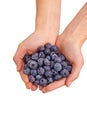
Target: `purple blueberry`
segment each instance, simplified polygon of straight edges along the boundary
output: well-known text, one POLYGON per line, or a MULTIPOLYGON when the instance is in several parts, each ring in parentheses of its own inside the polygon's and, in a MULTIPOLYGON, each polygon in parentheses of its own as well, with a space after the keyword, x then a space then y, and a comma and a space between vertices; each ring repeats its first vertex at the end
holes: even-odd
POLYGON ((45 46, 45 48, 50 49, 52 45, 49 43, 48 42, 45 46))
POLYGON ((44 51, 45 55, 51 54, 50 53, 50 49, 45 49, 44 51))
POLYGON ((38 64, 39 66, 43 66, 43 63, 44 59, 43 58, 39 58, 38 60, 38 64))
POLYGON ((35 80, 34 83, 35 86, 38 86, 39 84, 39 80, 35 80))
POLYGON ((51 51, 57 52, 58 51, 58 47, 54 45, 51 47, 51 51))
POLYGON ((39 67, 37 71, 38 71, 38 75, 43 75, 45 72, 44 68, 40 67, 39 67))
POLYGON ((52 71, 48 70, 50 71, 46 71, 45 74, 45 75, 48 79, 48 77, 52 77, 53 74, 52 71))
POLYGON ((45 71, 46 71, 50 70, 50 66, 44 66, 45 71))
POLYGON ((49 55, 47 55, 46 58, 50 61, 51 60, 51 56, 49 55))
POLYGON ((45 58, 45 56, 44 52, 39 52, 38 56, 39 54, 39 58, 45 58))
POLYGON ((47 83, 49 84, 53 82, 53 78, 52 77, 48 77, 50 78, 47 78, 47 83))
POLYGON ((66 69, 70 72, 71 72, 72 68, 73 67, 69 65, 69 67, 68 65, 66 69))
POLYGON ((50 61, 46 58, 44 58, 44 65, 49 66, 50 65, 50 61))
POLYGON ((57 54, 53 54, 51 57, 53 61, 54 60, 58 58, 57 54))
POLYGON ((32 69, 37 69, 38 65, 38 63, 36 61, 32 60, 29 62, 29 67, 32 69))
POLYGON ((62 61, 65 60, 65 56, 59 53, 58 52, 58 57, 60 57, 62 61))
POLYGON ((34 53, 31 57, 32 60, 38 60, 38 53, 34 53))
POLYGON ((62 65, 59 63, 55 63, 54 68, 56 72, 57 70, 57 72, 62 70, 62 65))
POLYGON ((66 61, 62 61, 61 64, 63 68, 63 69, 67 68, 67 62, 66 61))
POLYGON ((56 81, 61 79, 63 77, 59 74, 58 74, 54 76, 54 80, 56 81))
POLYGON ((59 72, 55 71, 55 69, 52 69, 53 76, 54 75, 55 75, 59 72))
POLYGON ((29 54, 25 54, 25 56, 23 58, 24 63, 27 63, 30 59, 30 55, 29 54))
POLYGON ((62 77, 67 77, 69 75, 69 71, 67 69, 63 69, 60 73, 62 77))
POLYGON ((23 73, 29 75, 30 74, 30 70, 31 69, 27 68, 23 70, 23 73))
POLYGON ((61 61, 62 61, 60 57, 57 57, 53 60, 56 62, 61 63, 61 61))
POLYGON ((43 51, 45 50, 44 46, 41 45, 38 49, 39 53, 41 51, 43 51))
POLYGON ((47 80, 45 78, 41 78, 43 79, 40 79, 40 81, 39 85, 45 87, 47 84, 47 80))
POLYGON ((54 61, 49 61, 51 62, 50 65, 51 68, 54 68, 54 63, 55 65, 54 61))
POLYGON ((37 74, 37 70, 34 70, 34 69, 30 71, 31 75, 36 76, 37 74))
POLYGON ((39 80, 43 77, 41 75, 37 75, 36 78, 38 80, 39 80))
POLYGON ((29 75, 29 81, 33 83, 35 81, 35 77, 31 75, 29 75))

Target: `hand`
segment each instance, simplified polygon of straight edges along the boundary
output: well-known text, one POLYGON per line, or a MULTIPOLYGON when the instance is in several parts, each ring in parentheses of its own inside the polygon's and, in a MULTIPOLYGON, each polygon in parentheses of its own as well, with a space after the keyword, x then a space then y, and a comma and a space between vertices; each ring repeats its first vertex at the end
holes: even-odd
POLYGON ((84 62, 83 57, 81 51, 81 47, 79 43, 80 43, 79 39, 77 44, 74 40, 74 37, 73 36, 68 34, 66 30, 64 33, 57 38, 56 44, 59 48, 59 49, 71 63, 72 65, 72 71, 68 78, 67 78, 65 83, 67 86, 71 86, 70 85, 74 80, 78 78, 80 72, 84 62))
POLYGON ((54 44, 56 39, 55 36, 52 35, 51 38, 49 37, 48 36, 49 33, 47 32, 37 31, 39 32, 35 32, 33 33, 21 43, 20 43, 16 52, 13 59, 14 59, 14 63, 15 62, 17 66, 17 70, 19 71, 21 77, 25 84, 28 89, 36 90, 37 88, 36 86, 29 82, 28 77, 23 73, 23 69, 24 65, 23 60, 24 55, 27 53, 31 54, 34 53, 39 46, 42 45, 46 44, 48 42, 52 43, 53 44, 54 44))

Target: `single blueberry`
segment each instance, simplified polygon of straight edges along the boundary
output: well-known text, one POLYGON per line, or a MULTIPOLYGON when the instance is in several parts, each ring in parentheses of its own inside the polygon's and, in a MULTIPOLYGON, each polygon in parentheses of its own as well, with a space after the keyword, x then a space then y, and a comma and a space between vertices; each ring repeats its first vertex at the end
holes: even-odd
POLYGON ((46 58, 44 58, 44 65, 49 66, 50 65, 50 61, 46 58))
POLYGON ((39 51, 44 51, 45 50, 44 46, 40 45, 42 46, 38 47, 38 51, 41 52, 39 51))
POLYGON ((39 54, 39 58, 45 58, 45 56, 44 52, 39 52, 38 56, 39 54))
POLYGON ((53 60, 56 62, 61 63, 61 61, 62 61, 60 57, 57 57, 53 60))
POLYGON ((37 74, 37 70, 34 70, 34 69, 30 71, 31 75, 36 76, 37 74))
POLYGON ((58 74, 54 76, 54 81, 60 80, 62 77, 60 74, 58 74))
POLYGON ((63 69, 60 73, 62 77, 67 77, 69 75, 69 71, 67 69, 63 69))
POLYGON ((32 69, 37 69, 38 65, 38 63, 36 61, 32 60, 29 62, 29 67, 32 69))
POLYGON ((30 70, 31 69, 27 68, 23 70, 23 73, 29 75, 30 74, 30 70))
POLYGON ((24 63, 27 63, 30 59, 30 55, 29 54, 25 54, 23 58, 24 63))
POLYGON ((39 67, 37 71, 38 71, 38 75, 43 75, 45 72, 44 68, 40 67, 39 67))
POLYGON ((38 60, 38 53, 35 53, 31 56, 32 60, 38 60))
POLYGON ((38 87, 39 83, 39 80, 35 80, 34 83, 34 85, 38 87))
POLYGON ((58 52, 58 57, 60 57, 62 61, 66 59, 64 55, 59 53, 58 52))
POLYGON ((47 84, 47 80, 45 78, 41 78, 43 79, 40 79, 40 84, 39 82, 40 86, 45 87, 47 84))
POLYGON ((66 61, 62 61, 61 64, 63 68, 63 69, 67 68, 67 62, 66 61))
POLYGON ((54 63, 55 65, 54 61, 51 61, 50 66, 52 68, 54 68, 54 63))
POLYGON ((38 80, 39 80, 43 77, 41 75, 37 75, 36 78, 38 80))
POLYGON ((52 77, 53 74, 52 71, 48 70, 50 71, 46 71, 45 74, 45 75, 48 79, 48 77, 52 77))
POLYGON ((51 69, 50 66, 44 66, 45 71, 47 71, 51 69))
POLYGON ((53 61, 54 60, 58 58, 57 54, 53 54, 51 57, 53 61))
POLYGON ((71 72, 72 68, 72 66, 68 65, 66 69, 70 72, 71 72))
POLYGON ((47 83, 49 84, 53 82, 53 78, 49 77, 48 79, 47 77, 47 83))
POLYGON ((35 77, 31 75, 29 75, 29 81, 33 83, 35 81, 35 77))
POLYGON ((51 51, 57 52, 58 51, 58 47, 54 45, 51 47, 51 51))
POLYGON ((45 57, 49 60, 51 60, 51 56, 49 55, 48 55, 45 57))
POLYGON ((57 72, 62 70, 62 65, 59 63, 55 63, 54 68, 57 72))
POLYGON ((49 43, 48 42, 45 46, 45 48, 50 49, 52 45, 49 43))
POLYGON ((39 66, 43 66, 43 63, 44 59, 43 58, 39 58, 38 60, 38 64, 39 66))
POLYGON ((45 49, 44 53, 47 55, 50 54, 50 49, 45 49))
POLYGON ((58 72, 54 70, 56 69, 52 69, 52 71, 53 75, 57 75, 58 73, 58 72))

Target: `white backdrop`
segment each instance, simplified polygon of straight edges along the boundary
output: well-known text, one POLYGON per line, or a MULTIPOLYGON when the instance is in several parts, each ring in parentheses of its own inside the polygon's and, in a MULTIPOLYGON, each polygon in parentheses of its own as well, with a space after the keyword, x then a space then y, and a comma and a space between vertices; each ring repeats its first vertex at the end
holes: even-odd
MULTIPOLYGON (((16 68, 14 63, 12 59, 17 47, 20 42, 33 32, 34 28, 35 16, 35 0, 4 0, 2 1, 0 0, 0 130, 55 130, 87 130, 87 40, 85 43, 82 48, 82 50, 84 58, 84 65, 81 71, 79 78, 74 82, 72 84, 70 88, 65 87, 65 86, 49 93, 45 94, 42 93, 38 90, 34 92, 30 91, 32 90, 27 90, 19 75, 16 71, 16 68)), ((61 31, 59 32, 62 32, 66 26, 79 10, 84 4, 87 0, 62 0, 61 23, 61 31)))

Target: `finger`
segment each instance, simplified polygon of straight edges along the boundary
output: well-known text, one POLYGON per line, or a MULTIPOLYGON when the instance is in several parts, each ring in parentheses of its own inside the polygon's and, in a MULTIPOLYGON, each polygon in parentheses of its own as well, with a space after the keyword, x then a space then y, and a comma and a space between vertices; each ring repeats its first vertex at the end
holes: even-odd
POLYGON ((70 86, 71 83, 78 78, 79 75, 82 67, 83 65, 83 61, 80 61, 80 63, 77 63, 72 65, 72 69, 71 73, 67 79, 66 80, 66 85, 67 87, 70 86))
POLYGON ((19 45, 17 50, 13 58, 13 59, 17 66, 17 71, 20 71, 22 69, 23 59, 24 56, 27 52, 25 48, 22 48, 22 45, 20 48, 20 45, 19 45))
POLYGON ((31 89, 33 91, 37 90, 38 86, 37 88, 34 84, 33 86, 32 84, 31 89))
POLYGON ((56 81, 47 86, 42 89, 42 92, 45 93, 46 93, 50 91, 54 90, 63 86, 64 84, 65 86, 65 80, 67 79, 64 78, 58 81, 56 81))
POLYGON ((42 90, 44 88, 41 86, 39 86, 39 90, 42 90))

